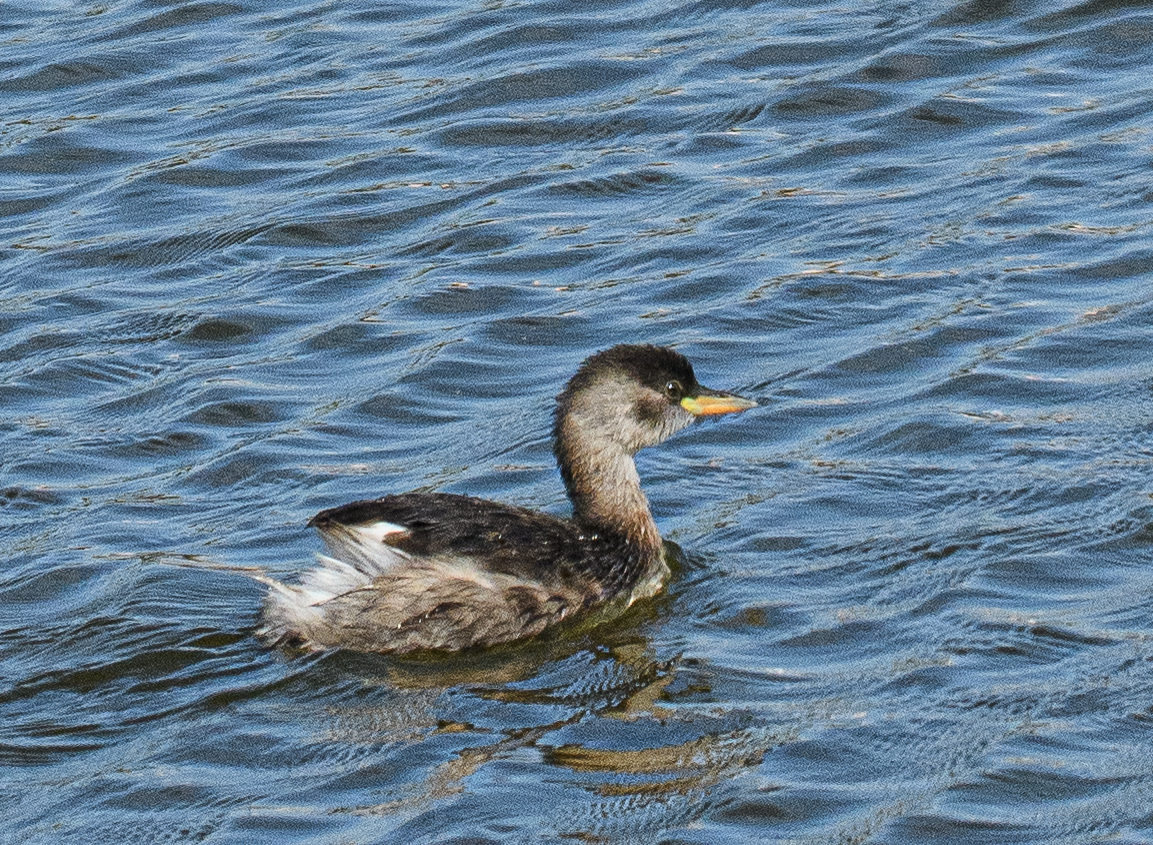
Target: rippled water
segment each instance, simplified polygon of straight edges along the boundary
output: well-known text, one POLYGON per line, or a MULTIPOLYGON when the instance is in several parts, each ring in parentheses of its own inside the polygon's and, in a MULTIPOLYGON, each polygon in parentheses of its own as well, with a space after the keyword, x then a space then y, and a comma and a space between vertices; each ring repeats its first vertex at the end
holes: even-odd
POLYGON ((1140 2, 788 2, 186 3, 137 0, 93 5, 6 2, 0 15, 0 690, 0 840, 25 843, 745 842, 1064 843, 1153 841, 1153 481, 1153 250, 1149 247, 1153 13, 1140 2), (428 662, 339 653, 303 658, 264 650, 252 637, 263 588, 228 567, 258 567, 288 579, 308 566, 320 543, 303 524, 312 513, 359 497, 419 488, 471 493, 564 512, 547 436, 552 397, 583 356, 621 340, 673 343, 693 358, 703 382, 757 395, 765 408, 688 432, 640 457, 641 472, 663 533, 684 550, 671 590, 611 625, 491 654, 428 662))

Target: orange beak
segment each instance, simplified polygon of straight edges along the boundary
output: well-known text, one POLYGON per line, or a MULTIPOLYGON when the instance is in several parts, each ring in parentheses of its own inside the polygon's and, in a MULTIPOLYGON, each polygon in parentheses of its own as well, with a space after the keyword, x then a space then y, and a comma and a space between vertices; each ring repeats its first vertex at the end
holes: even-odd
POLYGON ((716 415, 743 411, 757 406, 755 401, 733 394, 716 391, 701 387, 698 392, 697 396, 687 396, 682 399, 680 404, 684 409, 697 416, 716 415))

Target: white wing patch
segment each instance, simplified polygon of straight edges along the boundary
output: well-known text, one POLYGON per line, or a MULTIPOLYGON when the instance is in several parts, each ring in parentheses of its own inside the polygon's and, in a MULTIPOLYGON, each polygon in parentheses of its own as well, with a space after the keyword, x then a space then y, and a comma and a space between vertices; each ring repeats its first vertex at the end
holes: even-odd
MULTIPOLYGON (((369 581, 392 572, 396 567, 407 564, 411 559, 408 554, 388 544, 385 539, 392 535, 406 533, 407 529, 402 526, 384 521, 359 525, 346 525, 335 523, 319 528, 323 538, 333 556, 343 566, 357 571, 369 581)), ((329 566, 322 557, 322 565, 329 566)))
POLYGON ((266 577, 259 579, 273 587, 277 595, 274 602, 287 617, 304 617, 316 612, 316 608, 341 595, 371 586, 375 580, 411 563, 411 556, 385 543, 385 537, 406 531, 405 527, 383 521, 350 526, 338 524, 327 525, 320 531, 332 555, 316 555, 320 565, 304 572, 297 585, 285 584, 266 577))
POLYGON ((383 544, 387 535, 399 533, 406 533, 407 529, 403 526, 383 521, 360 525, 346 526, 349 532, 363 537, 365 543, 383 544))
POLYGON ((338 559, 324 555, 316 555, 320 565, 302 574, 298 588, 301 601, 309 605, 320 605, 340 595, 369 585, 372 581, 366 574, 338 559))

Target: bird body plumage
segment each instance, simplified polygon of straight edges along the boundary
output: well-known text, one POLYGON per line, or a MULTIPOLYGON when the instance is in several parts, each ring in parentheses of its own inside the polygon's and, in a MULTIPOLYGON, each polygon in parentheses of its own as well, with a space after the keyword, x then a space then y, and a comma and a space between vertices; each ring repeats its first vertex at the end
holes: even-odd
POLYGON ((632 454, 689 425, 699 415, 744 410, 756 403, 699 386, 687 359, 671 349, 648 346, 617 346, 588 358, 558 397, 553 447, 575 512, 571 520, 511 505, 447 493, 407 493, 356 502, 320 512, 309 523, 320 532, 330 552, 295 585, 260 576, 270 586, 258 635, 270 642, 288 642, 313 650, 334 647, 396 653, 489 646, 533 636, 568 618, 607 604, 623 607, 659 591, 669 574, 662 543, 638 478, 632 454))

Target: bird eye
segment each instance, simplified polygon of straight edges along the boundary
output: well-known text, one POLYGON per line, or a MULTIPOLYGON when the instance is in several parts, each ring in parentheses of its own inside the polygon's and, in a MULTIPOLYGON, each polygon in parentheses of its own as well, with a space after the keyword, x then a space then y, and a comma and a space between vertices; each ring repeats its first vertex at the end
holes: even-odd
POLYGON ((665 392, 668 397, 679 400, 683 394, 683 388, 680 382, 676 380, 669 380, 665 386, 665 392))

